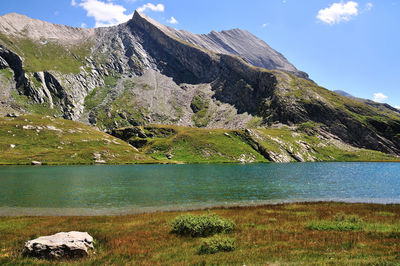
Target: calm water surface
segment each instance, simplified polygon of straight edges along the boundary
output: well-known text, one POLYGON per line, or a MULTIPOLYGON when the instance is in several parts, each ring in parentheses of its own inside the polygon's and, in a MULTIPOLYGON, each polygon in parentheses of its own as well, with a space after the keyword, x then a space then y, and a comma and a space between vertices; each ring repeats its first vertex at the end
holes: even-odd
POLYGON ((0 167, 0 215, 77 215, 120 214, 159 210, 194 208, 224 205, 256 204, 301 201, 329 200, 355 202, 400 203, 400 163, 293 163, 291 164, 268 164, 234 165, 213 164, 207 165, 141 165, 119 166, 51 166, 36 167, 12 166, 0 167))

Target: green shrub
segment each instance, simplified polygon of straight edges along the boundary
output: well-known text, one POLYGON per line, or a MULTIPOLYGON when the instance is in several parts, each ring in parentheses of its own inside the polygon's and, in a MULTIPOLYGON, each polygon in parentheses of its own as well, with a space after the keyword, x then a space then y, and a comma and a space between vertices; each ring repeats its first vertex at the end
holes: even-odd
POLYGON ((235 250, 235 240, 232 238, 224 237, 217 235, 215 236, 204 240, 199 250, 199 254, 213 254, 219 252, 227 252, 235 250))
POLYGON ((227 233, 233 230, 234 226, 235 226, 233 222, 227 219, 225 219, 215 214, 198 216, 199 215, 192 215, 183 215, 176 217, 172 223, 172 232, 181 235, 196 237, 200 237, 209 236, 218 233, 227 233))
POLYGON ((340 213, 336 215, 335 216, 332 221, 320 220, 322 221, 312 221, 308 226, 308 228, 312 230, 327 231, 352 231, 361 230, 362 228, 362 220, 356 215, 345 215, 344 213, 340 213))

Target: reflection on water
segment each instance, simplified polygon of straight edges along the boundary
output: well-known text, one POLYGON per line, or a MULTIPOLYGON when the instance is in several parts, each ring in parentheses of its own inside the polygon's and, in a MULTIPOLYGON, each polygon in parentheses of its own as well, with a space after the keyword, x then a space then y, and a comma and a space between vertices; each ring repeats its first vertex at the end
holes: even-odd
POLYGON ((0 214, 31 214, 78 215, 117 214, 159 210, 209 207, 219 205, 229 205, 271 203, 298 201, 330 200, 359 202, 400 203, 400 163, 293 163, 284 164, 225 165, 221 164, 199 165, 143 165, 121 166, 96 166, 0 167, 0 214))

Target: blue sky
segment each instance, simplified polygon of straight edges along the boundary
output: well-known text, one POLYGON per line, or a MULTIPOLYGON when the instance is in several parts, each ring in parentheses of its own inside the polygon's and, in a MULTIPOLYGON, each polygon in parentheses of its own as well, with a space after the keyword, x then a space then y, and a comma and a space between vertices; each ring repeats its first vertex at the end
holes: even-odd
POLYGON ((306 72, 320 85, 332 90, 344 90, 358 97, 366 98, 388 103, 394 106, 400 106, 400 0, 252 0, 246 1, 240 0, 156 0, 17 0, 1 0, 0 15, 13 12, 24 14, 30 17, 64 25, 90 27, 115 24, 128 20, 135 9, 139 9, 157 21, 179 29, 183 29, 196 33, 207 33, 211 31, 235 28, 246 29, 265 41, 272 47, 286 56, 297 68, 306 72))

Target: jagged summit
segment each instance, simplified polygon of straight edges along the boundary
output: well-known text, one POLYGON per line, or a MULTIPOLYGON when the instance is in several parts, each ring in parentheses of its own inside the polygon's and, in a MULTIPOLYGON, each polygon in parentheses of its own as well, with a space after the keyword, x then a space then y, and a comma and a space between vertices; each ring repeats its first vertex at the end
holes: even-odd
POLYGON ((31 18, 27 16, 15 13, 11 13, 0 16, 0 33, 10 36, 19 37, 23 36, 33 40, 42 41, 40 40, 52 41, 56 41, 62 44, 74 44, 92 37, 94 34, 95 29, 89 29, 74 27, 65 26, 65 25, 54 24, 36 19, 31 18))

